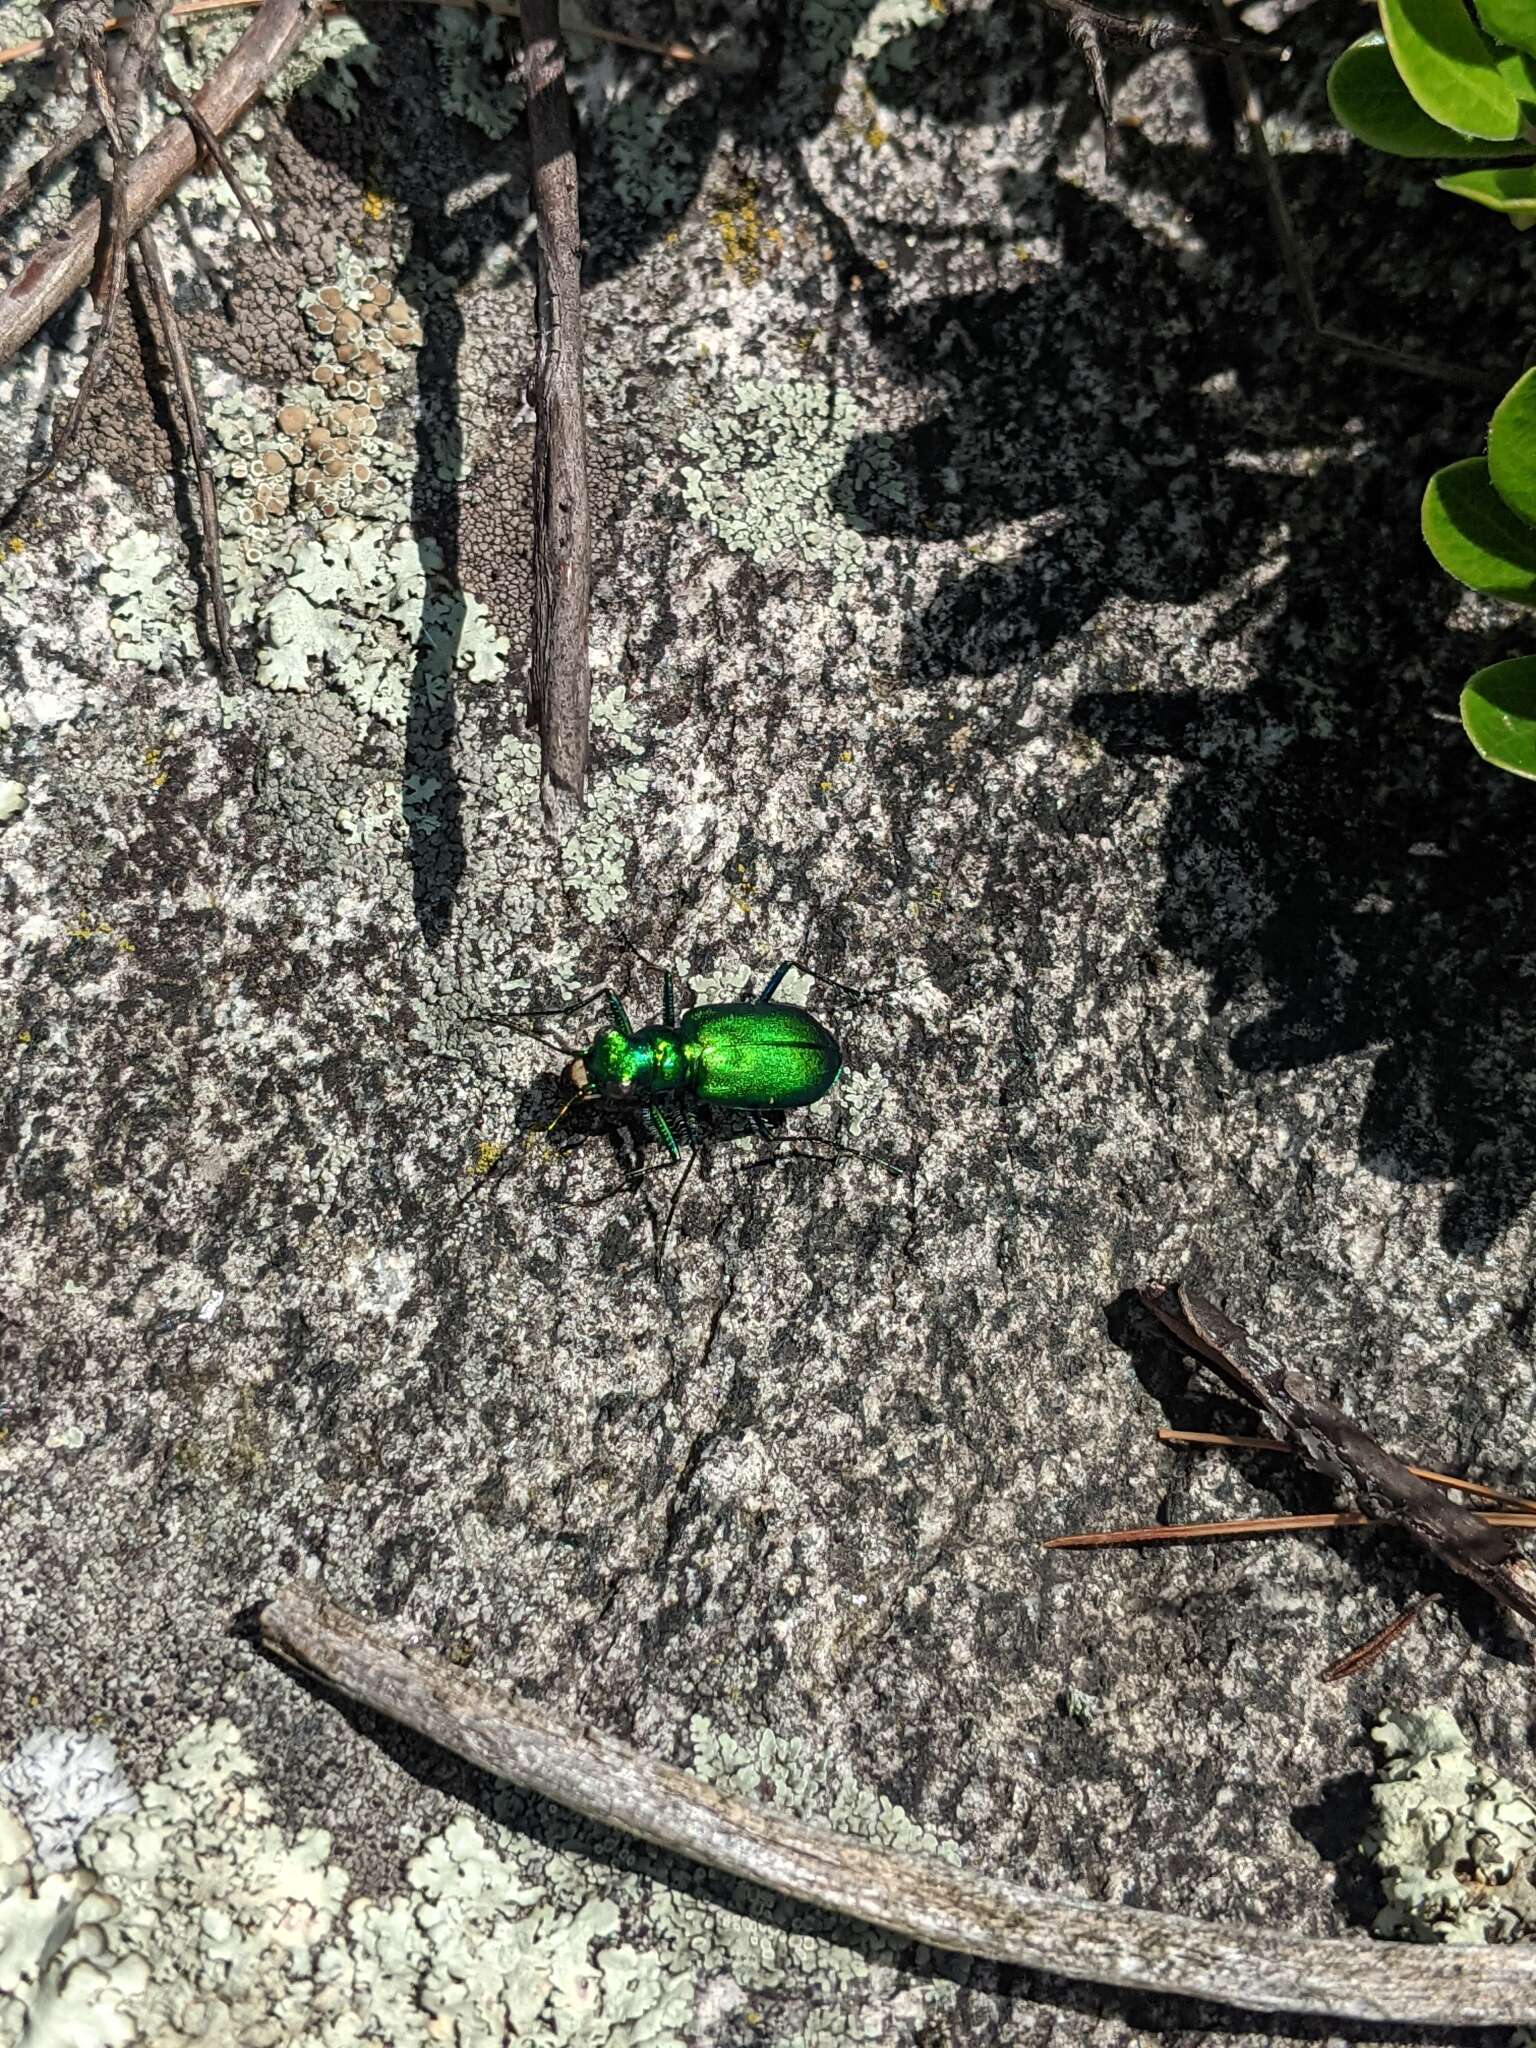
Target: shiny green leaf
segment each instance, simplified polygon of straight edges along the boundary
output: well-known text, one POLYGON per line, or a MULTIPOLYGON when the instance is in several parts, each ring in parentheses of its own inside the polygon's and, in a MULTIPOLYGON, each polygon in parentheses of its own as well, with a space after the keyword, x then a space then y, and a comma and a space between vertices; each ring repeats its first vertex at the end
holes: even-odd
POLYGON ((1430 117, 1457 131, 1491 140, 1509 140, 1519 135, 1522 126, 1520 104, 1498 71, 1493 49, 1472 21, 1463 0, 1379 0, 1380 16, 1394 63, 1410 94, 1430 117))
POLYGON ((1536 102, 1536 60, 1522 51, 1511 49, 1501 49, 1496 52, 1496 67, 1505 84, 1521 103, 1525 124, 1529 127, 1536 102))
POLYGON ((1529 523, 1536 525, 1536 369, 1522 376, 1498 405, 1489 427, 1488 462, 1492 485, 1507 505, 1529 523))
POLYGON ((1492 487, 1486 461, 1476 457, 1443 468, 1431 478, 1422 506, 1422 536, 1442 568, 1472 589, 1514 602, 1536 604, 1536 530, 1514 514, 1492 487))
POLYGON ((1461 696, 1462 723, 1476 750, 1485 760, 1516 775, 1536 780, 1536 658, 1524 657, 1497 663, 1478 671, 1467 681, 1461 696))
POLYGON ((1436 181, 1439 189, 1471 200, 1478 204, 1508 216, 1517 229, 1524 230, 1536 223, 1536 170, 1527 166, 1501 169, 1486 169, 1447 176, 1436 181))
POLYGON ((1334 63, 1328 76, 1328 95, 1336 121, 1357 139, 1384 153, 1410 158, 1486 158, 1531 153, 1533 145, 1517 141, 1498 143, 1457 133, 1430 118, 1410 95, 1397 72, 1383 35, 1372 31, 1345 49, 1334 63))
POLYGON ((1531 0, 1475 0, 1477 14, 1485 31, 1498 42, 1536 55, 1536 4, 1531 0))

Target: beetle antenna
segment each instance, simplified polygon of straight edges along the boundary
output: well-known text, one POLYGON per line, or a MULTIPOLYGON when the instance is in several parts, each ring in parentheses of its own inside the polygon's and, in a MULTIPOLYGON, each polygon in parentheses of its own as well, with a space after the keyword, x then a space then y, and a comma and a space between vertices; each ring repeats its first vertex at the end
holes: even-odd
POLYGON ((555 1117, 544 1129, 543 1135, 547 1137, 554 1130, 574 1106, 589 1099, 595 1091, 591 1090, 574 1092, 562 1106, 555 1117))

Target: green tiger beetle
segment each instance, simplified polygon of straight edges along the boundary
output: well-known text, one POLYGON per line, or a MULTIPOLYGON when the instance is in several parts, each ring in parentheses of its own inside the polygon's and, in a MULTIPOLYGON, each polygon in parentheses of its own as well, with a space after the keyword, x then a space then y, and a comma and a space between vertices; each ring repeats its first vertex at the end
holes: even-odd
POLYGON ((696 1149, 695 1108, 743 1111, 759 1137, 772 1136, 763 1114, 807 1106, 827 1094, 841 1073, 842 1055, 833 1035, 802 1006, 772 999, 794 962, 780 964, 757 997, 739 1002, 693 1006, 677 1017, 672 972, 663 974, 662 1021, 636 1031, 617 995, 605 991, 611 1022, 567 1068, 565 1078, 573 1093, 561 1116, 578 1102, 600 1099, 636 1109, 675 1163, 681 1156, 670 1118, 674 1115, 689 1146, 696 1149))

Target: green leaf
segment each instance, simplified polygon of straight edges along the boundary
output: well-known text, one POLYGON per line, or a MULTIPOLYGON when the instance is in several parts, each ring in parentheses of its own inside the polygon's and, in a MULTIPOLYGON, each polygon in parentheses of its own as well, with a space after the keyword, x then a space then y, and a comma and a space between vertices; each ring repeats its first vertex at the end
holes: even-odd
POLYGON ((1532 152, 1532 145, 1516 141, 1499 144, 1461 134, 1430 118, 1410 95, 1398 73, 1383 35, 1373 31, 1346 48, 1332 66, 1328 79, 1328 95, 1336 121, 1359 140, 1383 152, 1406 158, 1480 158, 1532 152))
POLYGON ((1496 52, 1496 67, 1502 79, 1522 105, 1523 118, 1529 125, 1536 100, 1536 60, 1521 50, 1503 49, 1496 52))
POLYGON ((1439 189, 1471 200, 1478 204, 1508 216, 1516 230, 1524 230, 1536 224, 1536 169, 1524 167, 1488 169, 1456 174, 1435 180, 1439 189))
POLYGON ((1470 677, 1461 695, 1462 724, 1478 753, 1493 765, 1529 779, 1536 779, 1536 658, 1522 657, 1490 665, 1470 677))
POLYGON ((1536 604, 1536 530, 1512 512, 1492 486, 1486 461, 1476 457, 1443 468, 1431 478, 1422 504, 1422 535, 1440 566, 1470 588, 1514 602, 1536 604))
POLYGON ((1396 68, 1413 98, 1429 116, 1454 130, 1492 140, 1511 140, 1521 133, 1520 103, 1498 72, 1492 48, 1474 24, 1462 0, 1378 0, 1382 24, 1396 68))
POLYGON ((1530 524, 1536 525, 1536 369, 1522 376, 1498 405, 1490 425, 1488 444, 1488 465, 1493 486, 1505 503, 1530 524))
POLYGON ((1536 9, 1531 0, 1476 0, 1477 14, 1487 34, 1496 41, 1536 55, 1536 9))

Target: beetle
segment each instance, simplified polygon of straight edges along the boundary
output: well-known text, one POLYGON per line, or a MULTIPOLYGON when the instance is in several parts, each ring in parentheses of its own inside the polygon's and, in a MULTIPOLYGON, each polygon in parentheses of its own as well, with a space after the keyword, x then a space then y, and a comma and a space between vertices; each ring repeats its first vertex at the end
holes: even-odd
POLYGON ((601 1099, 636 1109, 675 1162, 681 1157, 668 1113, 673 1110, 689 1145, 697 1145, 692 1111, 699 1107, 744 1111, 760 1136, 771 1136, 762 1114, 807 1106, 827 1094, 843 1068, 841 1050, 830 1032, 802 1006, 772 999, 794 962, 780 964, 757 997, 740 1002, 693 1006, 677 1017, 672 972, 663 974, 662 1022, 635 1031, 618 996, 605 991, 611 1021, 586 1052, 571 1060, 565 1077, 575 1101, 601 1099))

